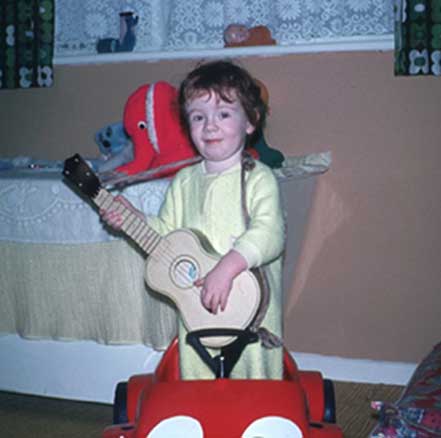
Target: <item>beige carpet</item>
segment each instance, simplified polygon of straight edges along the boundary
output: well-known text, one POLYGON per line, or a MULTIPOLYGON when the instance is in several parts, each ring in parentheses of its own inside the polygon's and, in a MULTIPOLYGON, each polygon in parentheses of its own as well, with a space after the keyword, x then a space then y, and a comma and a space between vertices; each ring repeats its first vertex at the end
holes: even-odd
MULTIPOLYGON (((108 405, 76 402, 0 392, 0 429, 6 438, 99 438, 104 427, 110 424, 112 420, 112 407, 108 405)), ((342 382, 334 382, 336 395, 337 415, 337 422, 343 429, 345 438, 367 438, 376 421, 370 409, 370 400, 397 400, 403 388, 398 386, 358 384, 342 382)))
POLYGON ((405 387, 400 386, 388 385, 358 384, 343 382, 334 382, 336 401, 336 405, 337 423, 342 427, 345 438, 367 438, 370 432, 376 424, 376 419, 373 412, 370 407, 370 402, 374 400, 391 401, 397 401, 405 387))

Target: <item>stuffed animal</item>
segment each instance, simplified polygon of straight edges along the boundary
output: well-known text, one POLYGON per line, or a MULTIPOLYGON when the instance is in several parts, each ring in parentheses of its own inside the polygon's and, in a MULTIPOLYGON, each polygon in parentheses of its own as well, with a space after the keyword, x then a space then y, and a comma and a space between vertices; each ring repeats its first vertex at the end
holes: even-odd
POLYGON ((117 122, 105 126, 96 133, 94 139, 99 148, 100 154, 100 158, 92 160, 93 169, 100 173, 107 172, 115 170, 118 167, 133 160, 133 145, 131 139, 126 133, 122 122, 117 122))
MULTIPOLYGON (((254 157, 258 158, 258 159, 272 168, 280 168, 285 160, 284 155, 278 150, 269 146, 265 138, 264 133, 262 129, 252 135, 251 141, 249 145, 249 149, 254 157)), ((260 94, 262 99, 266 105, 269 105, 269 93, 267 88, 263 82, 255 78, 254 80, 260 89, 260 94)))
POLYGON ((255 151, 256 155, 252 154, 256 157, 262 162, 272 168, 280 168, 285 160, 284 155, 279 151, 269 146, 265 139, 263 132, 261 132, 254 138, 256 139, 251 145, 251 149, 255 151))
POLYGON ((249 28, 242 24, 231 24, 224 30, 224 37, 225 47, 239 47, 252 46, 271 45, 275 45, 276 41, 272 37, 271 32, 268 27, 261 25, 249 28))
POLYGON ((196 161, 199 157, 181 125, 177 105, 177 89, 166 81, 159 81, 154 83, 142 85, 128 98, 124 110, 123 122, 125 131, 133 143, 133 160, 116 168, 118 172, 133 175, 148 170, 156 170, 153 177, 157 178, 172 175, 181 168, 196 161))

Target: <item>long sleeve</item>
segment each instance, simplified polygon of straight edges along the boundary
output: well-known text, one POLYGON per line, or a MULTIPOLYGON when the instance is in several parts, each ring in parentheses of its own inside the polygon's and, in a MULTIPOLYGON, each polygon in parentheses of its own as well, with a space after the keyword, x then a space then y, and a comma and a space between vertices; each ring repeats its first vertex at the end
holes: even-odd
POLYGON ((246 183, 247 199, 247 206, 250 219, 249 227, 235 242, 233 248, 243 255, 248 262, 250 268, 269 263, 280 256, 284 248, 285 234, 285 228, 278 183, 270 169, 264 168, 254 176, 252 170, 246 183))
POLYGON ((168 188, 163 202, 157 216, 149 216, 146 218, 149 225, 158 233, 163 236, 173 231, 182 226, 179 222, 181 208, 180 204, 182 203, 178 194, 180 188, 177 175, 173 180, 168 188))

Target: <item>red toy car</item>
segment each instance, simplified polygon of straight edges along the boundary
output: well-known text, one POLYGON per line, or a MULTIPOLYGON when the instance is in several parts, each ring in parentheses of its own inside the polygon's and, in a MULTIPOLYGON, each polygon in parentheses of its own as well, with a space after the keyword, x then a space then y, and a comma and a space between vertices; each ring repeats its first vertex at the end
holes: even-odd
POLYGON ((323 378, 320 372, 310 371, 298 371, 296 364, 288 352, 284 352, 284 379, 280 381, 274 380, 237 380, 225 378, 217 378, 213 380, 181 380, 179 374, 178 344, 176 339, 165 353, 154 374, 132 376, 128 382, 119 383, 115 393, 114 416, 114 425, 106 428, 103 433, 103 438, 343 438, 342 430, 335 424, 335 403, 332 381, 323 378))

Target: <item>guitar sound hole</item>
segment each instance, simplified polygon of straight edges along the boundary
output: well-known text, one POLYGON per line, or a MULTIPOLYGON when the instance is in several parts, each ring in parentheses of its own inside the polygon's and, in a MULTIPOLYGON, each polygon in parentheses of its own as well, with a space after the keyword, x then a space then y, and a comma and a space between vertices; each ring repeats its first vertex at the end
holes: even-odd
POLYGON ((173 266, 172 269, 172 277, 176 285, 181 288, 188 288, 192 286, 195 281, 199 278, 199 270, 198 266, 194 260, 186 258, 178 260, 173 266))

